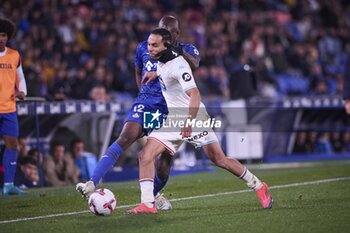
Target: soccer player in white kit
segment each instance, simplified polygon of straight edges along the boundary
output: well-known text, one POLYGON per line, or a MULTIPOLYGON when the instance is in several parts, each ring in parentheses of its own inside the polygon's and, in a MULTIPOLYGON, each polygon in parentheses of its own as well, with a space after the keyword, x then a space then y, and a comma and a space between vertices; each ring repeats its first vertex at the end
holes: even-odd
MULTIPOLYGON (((133 209, 126 211, 130 214, 157 213, 153 191, 154 163, 156 157, 165 150, 169 150, 170 154, 175 154, 181 144, 186 141, 197 147, 202 147, 208 158, 217 166, 225 169, 246 182, 249 187, 255 190, 263 208, 272 208, 272 199, 267 184, 261 181, 237 160, 226 157, 222 149, 214 132, 210 126, 204 126, 199 123, 189 124, 189 122, 203 122, 209 119, 209 117, 202 102, 198 88, 197 88, 189 65, 184 58, 172 50, 171 41, 171 35, 169 31, 163 28, 157 28, 152 31, 148 39, 148 50, 151 57, 158 60, 157 74, 162 88, 162 92, 167 104, 169 111, 168 117, 162 128, 153 131, 149 136, 145 145, 139 154, 139 179, 141 191, 141 204, 133 209), (173 116, 178 121, 177 115, 187 115, 184 124, 178 122, 174 124, 171 123, 173 116), (170 129, 164 126, 171 124, 170 129)), ((158 117, 155 112, 154 118, 158 117)))

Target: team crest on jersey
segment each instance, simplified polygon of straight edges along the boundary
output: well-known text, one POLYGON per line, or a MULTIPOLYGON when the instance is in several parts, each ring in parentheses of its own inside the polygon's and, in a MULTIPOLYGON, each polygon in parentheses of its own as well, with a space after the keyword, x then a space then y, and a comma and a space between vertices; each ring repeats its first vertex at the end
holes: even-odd
POLYGON ((186 82, 190 81, 192 78, 190 74, 186 72, 182 74, 182 79, 186 82))
POLYGON ((147 61, 146 65, 145 66, 147 71, 151 71, 153 67, 156 68, 156 64, 154 64, 150 61, 147 61))

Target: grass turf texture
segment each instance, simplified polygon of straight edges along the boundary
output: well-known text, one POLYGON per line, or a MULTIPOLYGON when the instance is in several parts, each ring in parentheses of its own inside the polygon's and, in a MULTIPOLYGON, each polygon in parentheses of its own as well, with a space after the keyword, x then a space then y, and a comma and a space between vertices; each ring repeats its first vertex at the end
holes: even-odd
MULTIPOLYGON (((0 232, 66 232, 153 232, 255 232, 273 232, 347 232, 350 228, 350 180, 340 181, 294 187, 274 188, 271 191, 274 201, 273 210, 262 210, 256 196, 253 192, 239 193, 187 200, 173 201, 173 210, 152 215, 124 215, 124 211, 131 208, 119 208, 111 216, 103 217, 98 217, 88 212, 72 215, 8 223, 2 222, 8 220, 62 213, 84 211, 88 209, 86 201, 75 191, 74 187, 33 189, 25 196, 0 197, 0 232)), ((247 189, 245 184, 225 171, 219 169, 214 172, 172 177, 165 191, 165 196, 170 199, 243 190, 247 189)), ((299 168, 273 169, 262 170, 251 168, 252 171, 271 186, 281 185, 341 177, 350 177, 350 163, 346 161, 326 163, 318 163, 311 166, 299 168)), ((102 186, 111 189, 117 197, 119 206, 139 203, 139 186, 137 180, 128 182, 102 184, 102 186)))

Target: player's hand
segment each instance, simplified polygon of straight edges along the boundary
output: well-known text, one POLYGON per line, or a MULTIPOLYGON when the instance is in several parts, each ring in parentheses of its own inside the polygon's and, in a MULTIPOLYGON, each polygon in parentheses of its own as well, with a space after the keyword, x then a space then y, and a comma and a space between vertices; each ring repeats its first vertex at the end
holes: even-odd
POLYGON ((345 100, 345 107, 346 113, 350 115, 350 99, 346 99, 348 100, 345 100))
POLYGON ((187 138, 191 136, 192 132, 192 127, 190 126, 185 127, 181 128, 181 132, 180 135, 182 135, 182 138, 187 138))
POLYGON ((23 100, 25 96, 26 95, 22 92, 18 92, 15 94, 15 98, 17 98, 21 100, 23 100))
POLYGON ((142 78, 142 79, 141 83, 146 85, 150 83, 151 81, 155 80, 158 76, 157 77, 157 73, 156 71, 152 71, 150 72, 146 72, 142 78))

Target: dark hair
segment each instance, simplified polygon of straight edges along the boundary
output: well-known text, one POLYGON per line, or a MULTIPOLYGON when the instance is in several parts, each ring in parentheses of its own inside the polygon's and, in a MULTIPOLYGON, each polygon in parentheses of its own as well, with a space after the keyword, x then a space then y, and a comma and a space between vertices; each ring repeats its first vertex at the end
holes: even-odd
POLYGON ((30 164, 36 166, 37 166, 37 161, 35 160, 31 157, 25 157, 21 160, 20 164, 23 165, 30 164))
POLYGON ((160 35, 162 37, 162 41, 166 44, 166 43, 171 44, 172 39, 172 35, 171 35, 170 31, 166 30, 168 29, 162 28, 157 28, 153 30, 152 29, 151 34, 160 35))
POLYGON ((28 153, 28 157, 35 157, 35 154, 39 152, 38 151, 37 148, 33 148, 29 150, 28 153))
POLYGON ((70 144, 70 149, 73 149, 74 146, 79 143, 84 143, 82 139, 78 138, 77 138, 73 140, 72 140, 70 144))
POLYGON ((3 32, 7 34, 9 40, 10 39, 13 37, 13 36, 15 32, 16 28, 15 24, 10 20, 9 19, 1 18, 0 19, 0 32, 3 32))
POLYGON ((50 148, 51 155, 53 155, 54 149, 59 146, 61 146, 65 147, 64 143, 63 143, 59 141, 53 141, 52 143, 51 141, 50 148))
POLYGON ((164 16, 159 22, 158 27, 161 28, 176 28, 177 31, 179 31, 179 24, 178 20, 173 16, 169 15, 168 16, 164 16))

